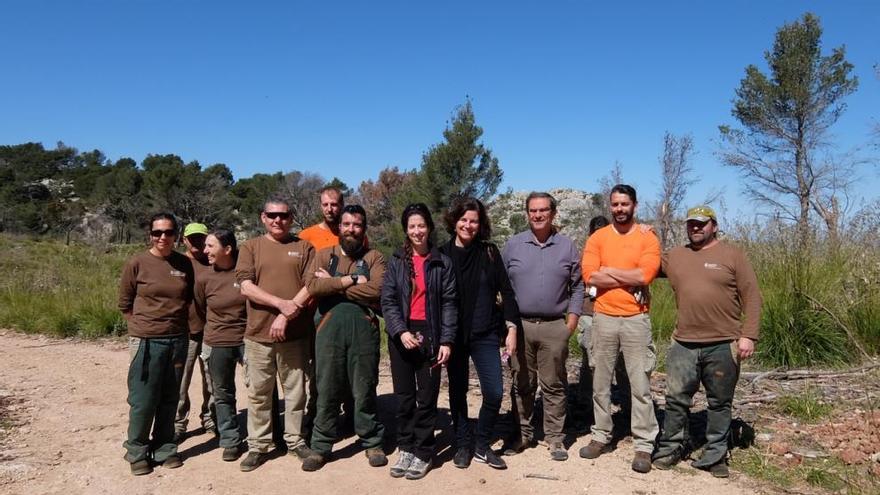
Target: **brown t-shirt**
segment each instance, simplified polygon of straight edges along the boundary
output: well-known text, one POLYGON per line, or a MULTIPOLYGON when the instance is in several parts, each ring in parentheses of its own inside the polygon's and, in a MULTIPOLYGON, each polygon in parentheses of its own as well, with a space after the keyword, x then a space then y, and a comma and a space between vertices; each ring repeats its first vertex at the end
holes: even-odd
POLYGON ((206 317, 206 323, 204 329, 204 343, 214 347, 228 347, 240 345, 243 340, 247 324, 246 298, 241 294, 239 283, 236 281, 234 269, 222 270, 213 265, 196 277, 194 303, 206 317))
POLYGON ((337 302, 347 300, 365 306, 376 307, 379 302, 383 277, 386 266, 386 261, 384 257, 379 251, 371 249, 359 260, 355 260, 344 254, 338 245, 320 250, 314 258, 313 263, 308 271, 306 281, 310 295, 318 299, 322 312, 326 312, 328 304, 331 306, 337 302), (369 281, 364 284, 355 285, 344 289, 340 276, 355 274, 369 274, 369 281), (314 277, 314 272, 320 268, 327 269, 332 255, 338 256, 338 263, 336 269, 336 276, 329 278, 314 277))
POLYGON ((758 340, 762 299, 754 270, 742 250, 724 242, 720 242, 712 247, 695 251, 686 246, 676 247, 663 255, 662 266, 674 291, 678 310, 676 327, 672 337, 678 340, 689 342, 714 342, 736 339, 743 336, 758 340))
MULTIPOLYGON (((190 335, 196 335, 202 333, 204 329, 206 321, 206 317, 204 312, 199 309, 196 305, 191 305, 189 311, 188 322, 190 335)), ((204 264, 196 259, 187 257, 191 262, 193 266, 193 271, 196 284, 204 272, 211 270, 211 266, 208 264, 204 264)))
POLYGON ((124 265, 121 276, 118 307, 123 314, 129 315, 127 324, 129 336, 145 338, 170 337, 186 334, 188 330, 188 311, 192 298, 194 277, 192 264, 185 255, 175 252, 167 257, 156 256, 147 251, 134 256, 124 265))
MULTIPOLYGON (((310 243, 292 235, 286 242, 277 242, 265 236, 261 236, 247 241, 241 247, 235 271, 236 281, 240 284, 248 280, 270 294, 285 299, 293 299, 303 286, 307 267, 314 257, 314 249, 310 243)), ((280 312, 275 307, 263 305, 247 300, 247 328, 245 337, 253 341, 272 344, 273 340, 269 334, 270 325, 280 312)), ((309 311, 303 311, 295 318, 289 321, 286 328, 286 340, 307 338, 314 327, 313 316, 309 311)))

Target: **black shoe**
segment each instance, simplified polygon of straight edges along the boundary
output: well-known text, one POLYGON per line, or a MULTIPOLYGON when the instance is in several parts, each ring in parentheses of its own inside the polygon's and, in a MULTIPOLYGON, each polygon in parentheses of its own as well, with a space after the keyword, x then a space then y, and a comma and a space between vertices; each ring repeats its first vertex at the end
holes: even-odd
POLYGON ((651 466, 652 466, 650 453, 636 451, 631 466, 631 468, 636 472, 645 474, 651 471, 651 466))
POLYGON ((167 457, 162 463, 163 467, 170 469, 175 469, 181 467, 183 464, 181 457, 177 454, 172 454, 167 457))
POLYGON ((550 456, 552 460, 557 461, 566 461, 569 457, 566 450, 561 442, 555 442, 550 447, 550 456))
POLYGON ((523 451, 527 449, 537 447, 537 442, 534 440, 524 440, 520 439, 510 443, 504 446, 502 451, 502 455, 507 456, 513 456, 523 452, 523 451))
POLYGON ((240 456, 242 452, 241 445, 236 445, 236 446, 224 448, 222 454, 222 460, 226 462, 232 462, 237 460, 240 456))
POLYGON ((470 449, 466 447, 460 447, 456 452, 453 458, 453 465, 458 468, 464 469, 469 467, 473 456, 470 449))
POLYGON ((261 453, 251 451, 253 452, 249 452, 245 459, 240 463, 240 470, 243 472, 248 472, 252 471, 256 469, 268 459, 268 453, 261 453))
POLYGON ((485 451, 476 450, 474 454, 474 460, 477 462, 484 463, 495 469, 506 469, 507 467, 505 461, 498 456, 490 449, 486 449, 485 451))
POLYGON ((178 444, 182 443, 186 438, 188 433, 184 430, 176 430, 172 439, 172 442, 178 444))
POLYGON ((668 470, 675 466, 680 460, 680 456, 677 451, 671 454, 655 458, 652 463, 654 467, 660 470, 668 470))
POLYGON ((326 458, 322 455, 314 452, 309 456, 303 460, 301 467, 303 471, 309 472, 313 472, 318 470, 322 468, 326 463, 326 458))
POLYGON ((143 460, 136 461, 130 464, 131 470, 132 475, 139 476, 149 474, 153 471, 153 469, 148 459, 141 459, 143 460))
POLYGON ((295 448, 288 450, 288 455, 295 456, 301 461, 303 461, 307 458, 314 453, 314 452, 303 443, 295 448))

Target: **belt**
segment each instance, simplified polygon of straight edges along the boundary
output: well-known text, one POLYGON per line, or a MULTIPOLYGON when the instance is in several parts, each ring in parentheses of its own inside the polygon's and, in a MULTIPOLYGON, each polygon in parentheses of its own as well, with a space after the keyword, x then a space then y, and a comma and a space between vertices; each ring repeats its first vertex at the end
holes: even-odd
POLYGON ((550 317, 540 316, 521 316, 522 321, 528 321, 526 322, 535 323, 550 322, 559 320, 564 318, 561 316, 550 317))

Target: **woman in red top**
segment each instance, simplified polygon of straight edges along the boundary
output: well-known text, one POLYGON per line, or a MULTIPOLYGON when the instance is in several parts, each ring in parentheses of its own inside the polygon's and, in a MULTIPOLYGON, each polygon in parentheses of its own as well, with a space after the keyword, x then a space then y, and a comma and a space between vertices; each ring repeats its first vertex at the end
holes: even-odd
POLYGON ((431 241, 434 224, 427 206, 418 203, 407 206, 402 214, 401 223, 406 235, 404 245, 390 258, 384 275, 381 302, 389 338, 388 343, 394 391, 400 401, 397 414, 399 458, 391 468, 390 475, 397 478, 419 479, 425 476, 430 468, 435 448, 434 430, 442 366, 449 360, 455 338, 457 321, 456 289, 452 261, 436 249, 431 241))

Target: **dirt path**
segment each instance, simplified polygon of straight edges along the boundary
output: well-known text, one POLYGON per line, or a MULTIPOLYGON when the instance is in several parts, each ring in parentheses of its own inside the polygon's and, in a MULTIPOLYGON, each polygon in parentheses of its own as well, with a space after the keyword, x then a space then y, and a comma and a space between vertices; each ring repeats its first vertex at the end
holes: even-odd
MULTIPOLYGON (((0 331, 0 401, 16 426, 9 428, 9 419, 0 430, 0 493, 78 494, 83 493, 123 493, 127 495, 158 493, 276 494, 378 493, 460 494, 471 493, 510 495, 536 493, 543 495, 582 493, 623 494, 710 493, 714 495, 754 493, 747 480, 735 474, 730 480, 719 480, 685 466, 671 471, 640 475, 630 470, 631 442, 622 442, 618 450, 593 462, 577 458, 577 450, 588 442, 589 436, 581 437, 569 450, 571 457, 567 462, 552 462, 543 447, 507 459, 509 470, 499 472, 479 463, 464 471, 452 467, 446 437, 441 437, 440 465, 420 482, 390 479, 387 468, 371 469, 351 438, 335 446, 341 456, 317 473, 302 473, 296 460, 289 456, 275 458, 252 473, 241 473, 236 463, 222 463, 216 443, 205 435, 190 437, 181 445, 185 466, 173 471, 158 467, 151 476, 131 477, 121 449, 127 422, 126 388, 127 350, 121 340, 84 342, 27 336, 11 331, 0 331)), ((385 406, 390 403, 390 378, 383 372, 379 393, 385 406)), ((239 387, 239 409, 245 407, 243 388, 239 387)), ((446 405, 445 391, 441 393, 441 407, 446 405)), ((194 415, 189 424, 199 425, 194 415)), ((198 411, 198 397, 192 409, 198 411)), ((193 382, 193 391, 201 385, 193 382)))

